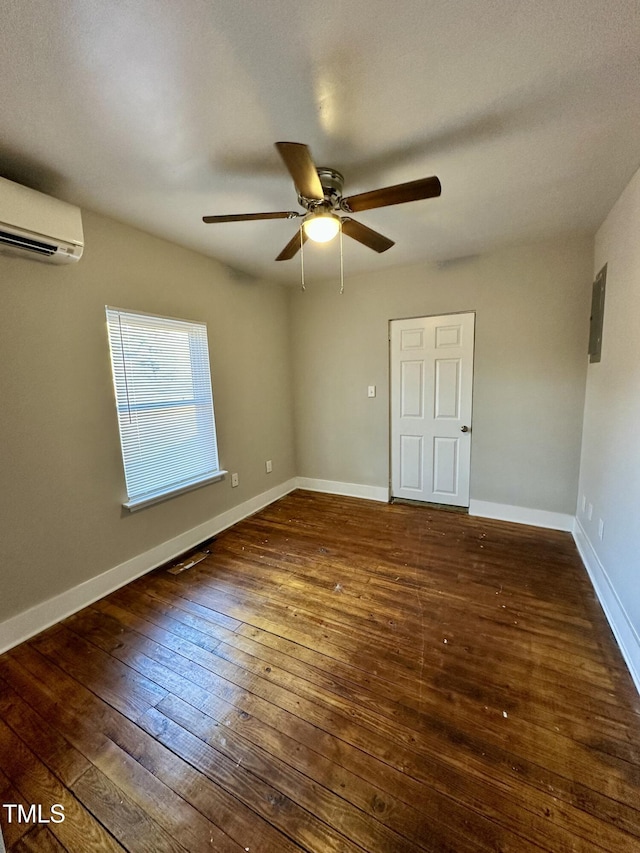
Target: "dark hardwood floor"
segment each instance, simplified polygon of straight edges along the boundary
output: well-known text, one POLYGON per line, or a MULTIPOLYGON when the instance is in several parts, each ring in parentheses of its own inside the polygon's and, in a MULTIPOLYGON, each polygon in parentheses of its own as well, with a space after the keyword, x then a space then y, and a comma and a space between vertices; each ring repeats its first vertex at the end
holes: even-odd
POLYGON ((45 818, 54 802, 65 806, 63 823, 8 823, 6 808, 0 815, 7 848, 14 853, 60 851, 224 851, 230 853, 470 851, 640 852, 640 703, 569 535, 420 507, 383 504, 298 491, 219 536, 207 560, 177 577, 160 568, 0 658, 0 794, 2 803, 42 804, 45 818))

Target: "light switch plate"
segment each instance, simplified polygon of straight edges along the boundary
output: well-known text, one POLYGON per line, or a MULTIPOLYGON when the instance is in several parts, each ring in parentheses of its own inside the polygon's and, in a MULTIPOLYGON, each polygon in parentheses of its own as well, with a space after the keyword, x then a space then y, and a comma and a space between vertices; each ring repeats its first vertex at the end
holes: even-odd
POLYGON ((376 396, 376 386, 374 385, 369 385, 368 388, 368 398, 372 398, 376 396))

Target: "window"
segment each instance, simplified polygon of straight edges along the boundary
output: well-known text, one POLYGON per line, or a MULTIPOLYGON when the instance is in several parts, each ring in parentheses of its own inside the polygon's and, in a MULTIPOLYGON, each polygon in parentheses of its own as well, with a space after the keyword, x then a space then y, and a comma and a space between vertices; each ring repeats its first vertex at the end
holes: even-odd
POLYGON ((223 477, 226 472, 220 470, 218 456, 210 375, 206 324, 124 311, 107 306, 106 311, 120 435, 128 499, 124 506, 134 510, 223 477))

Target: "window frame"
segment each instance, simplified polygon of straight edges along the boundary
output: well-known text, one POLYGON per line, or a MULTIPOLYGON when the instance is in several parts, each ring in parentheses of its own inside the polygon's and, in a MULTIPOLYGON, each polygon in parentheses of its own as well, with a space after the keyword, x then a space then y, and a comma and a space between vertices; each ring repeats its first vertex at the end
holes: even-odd
MULTIPOLYGON (((114 396, 127 498, 121 505, 132 512, 224 479, 228 472, 220 466, 208 343, 207 323, 114 307, 107 305, 105 309, 114 396), (158 390, 165 399, 147 399, 152 386, 144 378, 136 385, 134 367, 140 375, 140 362, 136 365, 126 344, 122 321, 128 321, 134 328, 136 316, 148 322, 147 336, 154 325, 167 337, 170 332, 187 333, 187 348, 182 342, 183 360, 179 363, 183 371, 182 397, 172 398, 172 382, 158 383, 158 390), (162 455, 169 452, 161 446, 180 434, 180 423, 177 418, 163 426, 151 428, 152 438, 139 437, 152 413, 190 410, 195 427, 195 449, 203 452, 196 458, 204 463, 199 473, 179 479, 172 475, 156 488, 143 490, 133 486, 143 470, 142 479, 162 472, 166 465, 155 462, 146 468, 139 462, 154 449, 162 455), (190 370, 191 395, 185 395, 184 374, 190 370), (126 418, 129 427, 135 426, 135 443, 127 432, 126 418), (132 402, 138 392, 144 400, 132 402), (199 426, 204 414, 205 428, 199 426), (218 467, 206 466, 207 462, 215 463, 218 467), (208 448, 207 441, 213 441, 208 448)), ((169 344, 165 338, 165 349, 159 349, 166 364, 170 362, 169 344)))

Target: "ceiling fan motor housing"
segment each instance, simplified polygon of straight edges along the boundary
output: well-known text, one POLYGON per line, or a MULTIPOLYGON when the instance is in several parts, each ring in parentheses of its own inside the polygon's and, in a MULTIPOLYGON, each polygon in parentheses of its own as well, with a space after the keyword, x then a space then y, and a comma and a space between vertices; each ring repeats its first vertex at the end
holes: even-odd
POLYGON ((344 182, 344 178, 342 174, 336 170, 326 167, 317 167, 318 176, 324 192, 324 200, 312 199, 308 199, 301 195, 298 196, 298 200, 302 207, 309 211, 312 211, 322 207, 331 210, 339 210, 342 197, 344 182))

